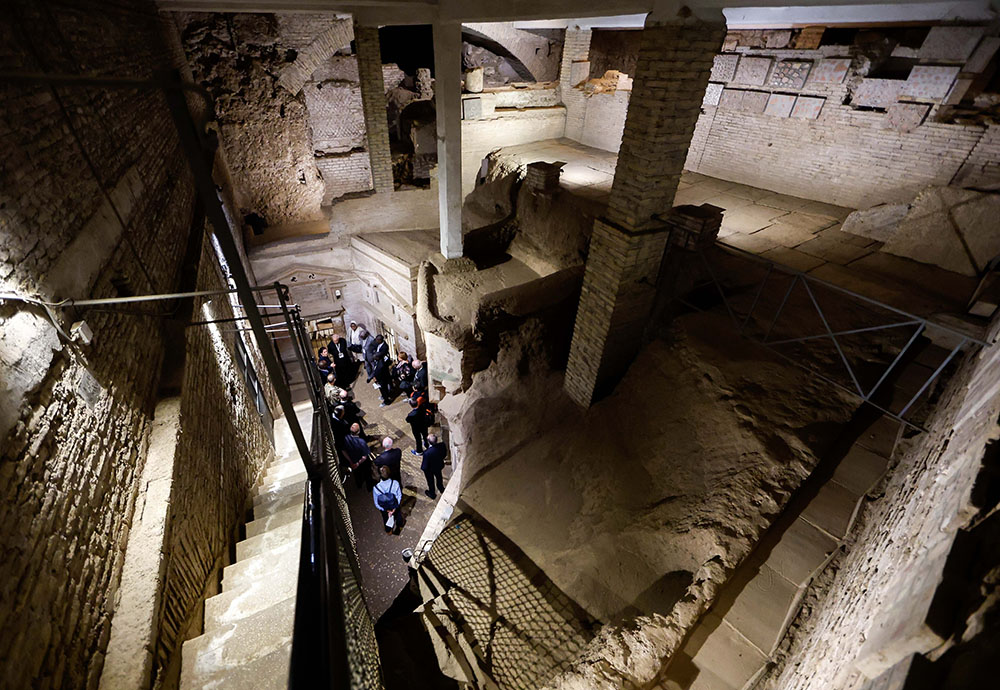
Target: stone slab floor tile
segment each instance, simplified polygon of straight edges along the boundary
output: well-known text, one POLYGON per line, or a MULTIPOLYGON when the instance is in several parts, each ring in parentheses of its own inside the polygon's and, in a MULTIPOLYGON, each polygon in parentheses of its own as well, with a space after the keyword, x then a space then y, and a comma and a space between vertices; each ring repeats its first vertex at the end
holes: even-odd
POLYGON ((802 513, 802 518, 836 538, 840 539, 844 537, 848 528, 855 509, 859 496, 835 481, 831 481, 824 485, 802 513))
POLYGON ((747 234, 736 232, 726 237, 724 243, 754 254, 761 254, 778 246, 776 242, 766 237, 759 236, 759 233, 747 234))
POLYGON ((850 208, 818 201, 808 201, 801 209, 803 212, 832 217, 840 221, 842 221, 855 210, 850 208))
POLYGON ((789 211, 796 211, 801 209, 810 203, 810 200, 778 193, 772 193, 757 199, 757 203, 789 211))
POLYGON ((827 237, 817 237, 801 244, 796 247, 799 251, 816 256, 830 262, 841 265, 845 265, 870 253, 870 249, 855 246, 843 243, 827 237))
POLYGON ((834 480, 852 492, 860 496, 866 494, 885 472, 888 464, 888 458, 875 453, 856 443, 848 452, 837 468, 833 476, 834 480))
POLYGON ((694 663, 700 672, 694 682, 690 686, 690 690, 715 690, 715 688, 741 688, 752 676, 766 660, 765 655, 751 643, 729 623, 711 614, 703 619, 692 639, 698 636, 703 636, 693 657, 694 663), (713 626, 715 626, 706 636, 704 632, 713 626))
POLYGON ((764 252, 761 256, 782 265, 787 266, 798 271, 807 272, 824 264, 825 260, 786 247, 780 246, 764 252))
MULTIPOLYGON (((753 205, 754 202, 745 198, 730 194, 724 191, 718 191, 708 198, 705 202, 728 211, 731 210, 753 205)), ((704 189, 707 183, 696 186, 699 189, 704 189)))
POLYGON ((892 417, 884 416, 880 418, 859 437, 858 443, 878 455, 890 457, 895 447, 896 441, 901 423, 892 417))
POLYGON ((768 206, 754 205, 743 206, 727 210, 724 214, 723 224, 728 224, 742 232, 753 232, 767 227, 788 214, 785 212, 768 206))
POLYGON ((782 222, 779 217, 778 221, 760 230, 755 234, 760 235, 772 240, 783 247, 792 248, 809 241, 816 237, 809 230, 796 227, 782 222))
POLYGON ((761 651, 768 654, 783 633, 785 619, 798 593, 798 586, 764 564, 755 577, 748 582, 724 617, 725 621, 729 623, 761 651))
POLYGON ((782 218, 782 222, 790 226, 800 229, 806 230, 814 234, 835 224, 836 220, 828 217, 805 213, 800 211, 793 211, 782 218))
POLYGON ((797 586, 803 586, 837 546, 837 542, 826 533, 799 517, 792 524, 781 536, 778 542, 773 548, 765 564, 772 569, 797 586))

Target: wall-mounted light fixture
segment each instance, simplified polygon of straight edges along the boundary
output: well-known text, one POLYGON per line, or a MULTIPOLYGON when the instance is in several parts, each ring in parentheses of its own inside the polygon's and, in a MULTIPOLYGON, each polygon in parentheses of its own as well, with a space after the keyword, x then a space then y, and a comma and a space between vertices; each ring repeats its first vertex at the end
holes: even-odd
POLYGON ((341 290, 337 289, 335 291, 335 298, 337 299, 341 299, 342 295, 341 290))

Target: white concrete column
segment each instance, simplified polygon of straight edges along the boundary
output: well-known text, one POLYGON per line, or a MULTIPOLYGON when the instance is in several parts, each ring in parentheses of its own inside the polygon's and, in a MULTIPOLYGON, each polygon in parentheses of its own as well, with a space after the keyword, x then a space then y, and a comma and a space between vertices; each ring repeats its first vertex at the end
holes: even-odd
POLYGON ((433 23, 433 43, 435 66, 435 105, 436 109, 440 240, 441 252, 446 259, 460 258, 463 254, 461 217, 462 201, 461 86, 462 71, 461 40, 461 23, 433 23))

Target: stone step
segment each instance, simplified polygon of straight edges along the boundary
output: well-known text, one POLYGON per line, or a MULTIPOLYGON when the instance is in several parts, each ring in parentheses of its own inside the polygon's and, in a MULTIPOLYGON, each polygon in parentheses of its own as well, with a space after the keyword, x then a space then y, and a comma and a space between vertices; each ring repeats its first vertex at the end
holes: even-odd
POLYGON ((296 540, 300 539, 301 524, 297 522, 290 522, 276 527, 266 532, 244 540, 236 544, 236 556, 239 561, 273 549, 290 540, 296 540))
MULTIPOLYGON (((290 597, 239 621, 222 625, 212 631, 184 643, 181 688, 198 688, 214 686, 213 680, 224 678, 244 667, 279 651, 289 655, 294 621, 295 597, 290 597)), ((244 687, 262 687, 255 679, 244 687)))
POLYGON ((302 473, 305 469, 300 458, 296 457, 291 460, 278 464, 273 464, 267 468, 264 476, 261 481, 261 484, 266 484, 302 473))
POLYGON ((287 573, 297 573, 300 555, 301 540, 288 542, 274 549, 231 565, 226 567, 223 572, 222 589, 224 593, 249 586, 255 581, 264 577, 282 576, 287 573))
POLYGON ((257 487, 254 492, 254 495, 262 495, 277 491, 287 486, 304 482, 309 477, 303 468, 298 474, 275 480, 270 481, 257 487))
POLYGON ((205 601, 205 634, 214 631, 225 625, 240 621, 285 599, 296 596, 297 572, 277 573, 274 577, 257 579, 238 589, 226 591, 205 601))
POLYGON ((290 668, 291 646, 290 641, 287 645, 253 661, 245 665, 221 671, 217 673, 201 673, 191 672, 186 676, 183 666, 180 688, 184 690, 201 690, 207 688, 214 690, 244 690, 249 687, 258 690, 286 690, 288 686, 288 677, 290 668))
POLYGON ((303 509, 301 504, 297 502, 291 506, 279 511, 254 520, 246 524, 246 538, 248 539, 266 532, 272 529, 286 524, 291 521, 300 520, 302 516, 303 509))
POLYGON ((263 503, 254 507, 252 512, 256 520, 276 513, 281 512, 294 505, 301 509, 304 502, 304 484, 303 491, 298 493, 293 493, 286 495, 280 496, 274 499, 263 503))
POLYGON ((287 496, 302 495, 305 489, 305 481, 297 481, 268 491, 256 494, 253 498, 253 503, 254 509, 275 499, 287 496))

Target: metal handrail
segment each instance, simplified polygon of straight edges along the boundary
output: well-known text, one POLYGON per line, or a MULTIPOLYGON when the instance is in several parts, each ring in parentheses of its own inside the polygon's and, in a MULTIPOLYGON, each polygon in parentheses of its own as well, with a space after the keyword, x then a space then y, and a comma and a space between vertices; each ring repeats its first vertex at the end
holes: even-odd
POLYGON ((298 307, 289 308, 287 286, 275 283, 275 289, 313 406, 310 463, 307 467, 308 476, 303 508, 302 534, 289 679, 289 689, 353 688, 352 680, 357 674, 353 672, 344 599, 347 584, 343 581, 342 558, 346 558, 346 564, 356 584, 362 581, 353 540, 346 527, 351 516, 344 514, 338 499, 339 465, 334 443, 329 410, 305 325, 298 307))
MULTIPOLYGON (((755 290, 753 299, 745 315, 738 315, 704 252, 706 246, 696 241, 696 232, 682 227, 671 227, 665 262, 672 249, 682 249, 696 253, 737 332, 766 347, 777 355, 826 382, 858 398, 906 425, 921 431, 926 429, 906 417, 913 405, 966 345, 988 347, 991 343, 967 333, 906 311, 795 269, 719 241, 707 245, 766 266, 767 270, 755 290), (940 330, 959 341, 901 409, 893 411, 877 403, 873 397, 927 329, 940 330), (914 332, 870 388, 863 387, 856 371, 841 347, 839 336, 888 330, 916 325, 914 332), (822 287, 900 316, 903 320, 878 325, 834 331, 810 284, 822 287), (846 386, 812 367, 806 366, 777 349, 777 345, 808 342, 826 339, 832 343, 851 380, 852 386, 846 386), (772 340, 771 336, 794 290, 801 285, 823 326, 824 333, 772 340), (793 277, 762 337, 754 337, 747 328, 758 306, 765 286, 775 270, 793 277), (678 232, 687 234, 683 241, 675 241, 678 232)), ((700 312, 705 310, 676 295, 675 301, 700 312)))

